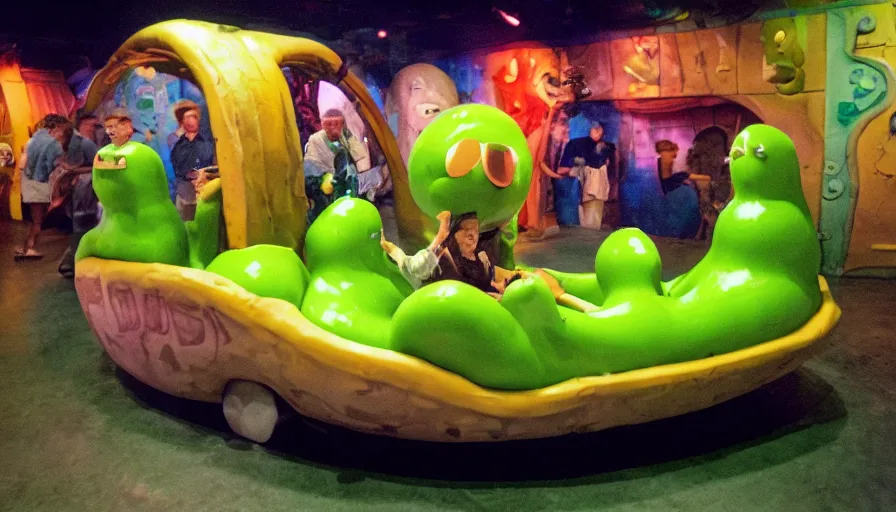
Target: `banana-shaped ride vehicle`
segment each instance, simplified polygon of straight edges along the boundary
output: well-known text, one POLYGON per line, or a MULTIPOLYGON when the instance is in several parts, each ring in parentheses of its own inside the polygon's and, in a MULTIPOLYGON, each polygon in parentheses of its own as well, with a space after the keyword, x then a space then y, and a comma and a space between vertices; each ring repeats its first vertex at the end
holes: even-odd
POLYGON ((733 142, 731 170, 736 196, 719 218, 711 250, 695 268, 670 282, 660 282, 661 263, 654 243, 636 228, 616 231, 597 249, 594 274, 571 274, 548 270, 528 273, 508 286, 500 301, 466 284, 446 279, 414 290, 380 246, 381 217, 369 202, 346 197, 332 204, 307 230, 301 154, 293 107, 280 67, 293 66, 310 75, 333 80, 357 103, 385 152, 394 180, 399 228, 408 245, 424 245, 439 211, 476 212, 483 230, 502 230, 503 262, 512 260, 513 222, 528 192, 533 162, 522 133, 510 117, 492 107, 464 104, 441 113, 419 136, 406 171, 391 133, 364 88, 332 51, 313 41, 179 19, 148 27, 127 40, 96 78, 89 93, 88 108, 94 108, 128 67, 146 65, 193 80, 204 91, 217 144, 220 178, 202 188, 195 221, 182 223, 168 197, 162 162, 150 148, 136 143, 102 148, 94 164, 94 187, 104 207, 103 220, 80 243, 76 268, 76 290, 92 330, 115 364, 146 384, 175 396, 222 404, 227 421, 237 433, 262 443, 272 435, 284 402, 303 415, 368 433, 433 441, 491 441, 556 436, 654 420, 705 408, 748 392, 796 368, 813 353, 841 315, 818 271, 819 244, 801 187, 796 153, 790 138, 770 126, 748 126, 733 142), (218 252, 218 223, 223 214, 230 251, 218 252))

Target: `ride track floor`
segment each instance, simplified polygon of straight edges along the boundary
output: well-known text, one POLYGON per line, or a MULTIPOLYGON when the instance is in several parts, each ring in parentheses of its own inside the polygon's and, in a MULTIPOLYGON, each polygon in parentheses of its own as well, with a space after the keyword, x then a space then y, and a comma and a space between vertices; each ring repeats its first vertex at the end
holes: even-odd
MULTIPOLYGON (((235 438, 226 425, 220 406, 172 398, 145 386, 117 370, 96 343, 81 312, 72 282, 57 275, 56 268, 68 236, 49 230, 40 238, 45 260, 13 263, 13 249, 25 234, 26 224, 0 221, 0 511, 183 511, 318 510, 332 511, 489 510, 512 511, 671 510, 893 510, 896 506, 896 292, 896 281, 865 279, 831 279, 831 289, 844 314, 825 351, 796 371, 756 391, 706 410, 658 422, 545 440, 473 445, 422 443, 361 435, 295 416, 280 426, 264 448, 235 438)), ((595 248, 607 233, 565 228, 553 239, 535 242, 522 237, 517 256, 522 263, 583 272, 592 268, 595 248)), ((667 279, 695 264, 706 250, 706 243, 657 239, 667 279)))

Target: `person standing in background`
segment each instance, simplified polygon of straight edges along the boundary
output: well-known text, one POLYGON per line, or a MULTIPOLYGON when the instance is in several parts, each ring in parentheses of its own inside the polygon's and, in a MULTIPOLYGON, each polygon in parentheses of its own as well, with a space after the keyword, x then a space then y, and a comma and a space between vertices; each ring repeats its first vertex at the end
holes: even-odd
POLYGON ((103 128, 96 115, 80 111, 76 116, 75 124, 74 126, 79 135, 85 139, 92 141, 97 148, 104 147, 103 143, 106 138, 103 128))
POLYGON ((51 197, 49 178, 59 158, 63 156, 62 140, 66 130, 70 125, 68 119, 58 114, 49 114, 41 122, 37 131, 25 146, 25 153, 18 167, 22 171, 21 184, 23 203, 28 205, 31 216, 31 226, 22 248, 15 251, 15 260, 41 259, 44 255, 35 249, 49 205, 51 197))
MULTIPOLYGON (((562 155, 569 140, 569 117, 562 109, 554 116, 554 120, 550 125, 546 140, 538 146, 533 155, 537 162, 537 168, 533 166, 533 180, 540 179, 540 183, 532 186, 524 209, 528 211, 526 229, 529 237, 542 238, 558 226, 549 220, 549 214, 555 213, 555 201, 557 181, 565 178, 557 173, 562 155)), ((537 131, 534 135, 541 132, 537 131)))
POLYGON ((584 226, 600 229, 603 215, 603 206, 609 195, 608 167, 615 162, 615 146, 603 140, 604 128, 600 122, 592 121, 588 136, 571 140, 566 146, 561 159, 558 174, 565 176, 559 183, 565 186, 558 187, 556 201, 558 213, 558 224, 577 224, 581 221, 584 226), (577 178, 582 181, 575 184, 568 183, 568 180, 577 178), (582 219, 577 209, 582 204, 582 219), (573 168, 577 169, 574 173, 573 168))
POLYGON ((688 178, 690 174, 683 172, 676 172, 674 166, 679 150, 679 146, 675 143, 669 140, 664 140, 657 141, 654 148, 658 155, 657 162, 657 171, 663 193, 668 194, 682 185, 688 178))
POLYGON ((182 100, 175 105, 174 113, 180 127, 184 133, 172 148, 170 157, 174 171, 176 184, 176 206, 182 220, 187 221, 194 219, 196 207, 196 193, 192 180, 196 178, 196 171, 216 164, 215 142, 200 133, 200 127, 201 113, 199 105, 189 100, 182 100))
POLYGON ((69 246, 64 253, 57 271, 66 278, 74 278, 74 254, 83 235, 97 225, 97 198, 92 186, 92 165, 97 152, 97 147, 92 138, 96 134, 97 118, 91 114, 84 114, 76 119, 77 131, 71 135, 62 167, 65 173, 62 179, 71 176, 73 181, 70 198, 71 204, 72 233, 69 246))
MULTIPOLYGON (((544 155, 544 159, 539 164, 542 172, 552 181, 563 177, 556 172, 559 170, 561 158, 566 147, 570 139, 569 135, 570 131, 568 117, 563 116, 552 126, 544 155)), ((553 187, 545 186, 545 212, 549 212, 554 210, 554 198, 553 187)))
POLYGON ((311 135, 305 149, 304 167, 306 195, 310 202, 307 221, 310 225, 323 210, 337 199, 344 196, 359 197, 359 173, 368 171, 370 167, 369 154, 363 144, 345 128, 344 114, 339 109, 330 109, 324 113, 321 119, 323 129, 311 135))

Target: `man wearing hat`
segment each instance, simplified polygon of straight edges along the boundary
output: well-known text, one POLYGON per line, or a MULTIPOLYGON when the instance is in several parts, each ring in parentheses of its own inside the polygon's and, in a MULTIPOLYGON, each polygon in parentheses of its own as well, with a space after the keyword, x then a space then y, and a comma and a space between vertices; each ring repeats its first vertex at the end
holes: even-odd
POLYGON ((308 219, 309 225, 328 206, 342 196, 359 197, 359 172, 365 172, 370 169, 369 154, 361 141, 345 128, 345 118, 343 112, 337 109, 329 109, 321 117, 322 129, 310 136, 304 154, 304 169, 306 189, 306 195, 311 203, 308 219), (332 183, 332 190, 323 184, 328 181, 332 183), (326 175, 331 175, 329 180, 326 175))
POLYGON ((201 111, 199 105, 189 100, 182 100, 175 105, 174 113, 183 134, 173 147, 170 156, 175 176, 177 210, 183 220, 194 220, 196 205, 196 191, 192 182, 197 176, 195 171, 211 166, 215 163, 215 144, 213 140, 201 134, 200 129, 201 111))
POLYGON ((132 121, 129 114, 125 108, 120 107, 112 110, 106 117, 104 123, 105 131, 114 146, 120 147, 127 143, 132 136, 134 131, 132 121))

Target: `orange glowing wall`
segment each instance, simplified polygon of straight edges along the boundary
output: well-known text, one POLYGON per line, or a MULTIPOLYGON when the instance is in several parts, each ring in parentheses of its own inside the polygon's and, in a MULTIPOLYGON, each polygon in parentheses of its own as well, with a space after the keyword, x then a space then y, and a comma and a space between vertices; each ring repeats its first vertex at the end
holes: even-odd
MULTIPOLYGON (((0 141, 10 144, 16 156, 16 162, 20 160, 24 146, 31 134, 30 130, 42 117, 50 113, 69 114, 75 103, 75 98, 69 89, 61 72, 21 68, 15 55, 11 52, 0 56, 0 109, 6 120, 0 128, 0 141)), ((9 195, 9 209, 12 219, 22 220, 22 209, 20 197, 20 177, 15 168, 0 168, 0 172, 9 176, 13 183, 9 195)))

